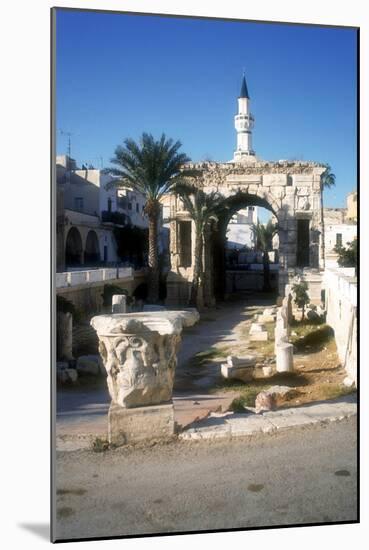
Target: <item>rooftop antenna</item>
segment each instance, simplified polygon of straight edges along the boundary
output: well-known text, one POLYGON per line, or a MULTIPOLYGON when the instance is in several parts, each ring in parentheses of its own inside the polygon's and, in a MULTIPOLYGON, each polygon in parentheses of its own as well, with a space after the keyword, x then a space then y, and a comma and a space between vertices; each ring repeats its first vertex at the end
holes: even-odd
POLYGON ((70 159, 72 158, 71 155, 71 136, 75 135, 71 132, 67 132, 61 129, 59 131, 61 135, 64 135, 68 137, 67 155, 68 159, 67 164, 67 168, 69 168, 70 159))

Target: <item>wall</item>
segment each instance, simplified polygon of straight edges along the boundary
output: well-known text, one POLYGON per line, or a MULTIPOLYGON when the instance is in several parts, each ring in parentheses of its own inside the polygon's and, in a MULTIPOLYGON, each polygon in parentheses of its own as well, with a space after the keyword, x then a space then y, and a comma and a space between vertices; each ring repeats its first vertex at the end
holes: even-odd
POLYGON ((357 281, 354 275, 354 268, 338 268, 336 269, 326 269, 324 273, 324 280, 323 282, 326 294, 327 324, 333 328, 337 347, 337 353, 342 364, 346 369, 349 380, 353 382, 356 387, 357 381, 357 281))
POLYGON ((146 203, 146 199, 144 195, 140 193, 127 190, 128 189, 121 189, 117 191, 118 195, 122 200, 118 201, 118 210, 128 215, 131 221, 132 225, 139 227, 144 228, 148 227, 148 222, 147 218, 144 213, 143 209, 146 203), (126 204, 122 207, 122 203, 126 204))
MULTIPOLYGON (((236 270, 226 269, 226 293, 230 294, 234 292, 249 290, 261 291, 263 289, 264 281, 263 265, 255 264, 252 269, 243 271, 241 270, 236 270)), ((278 289, 278 265, 270 265, 270 279, 271 289, 278 289)))
POLYGON ((357 221, 357 192, 351 192, 347 197, 347 210, 346 219, 349 220, 353 221, 357 221))
POLYGON ((357 226, 353 224, 338 224, 334 225, 325 225, 325 239, 326 253, 331 253, 336 245, 336 235, 341 233, 342 237, 342 246, 346 247, 348 243, 353 241, 357 235, 357 226))
POLYGON ((84 318, 101 312, 103 307, 103 302, 102 295, 105 283, 117 286, 128 291, 130 297, 139 284, 146 282, 146 270, 134 271, 130 268, 107 268, 103 269, 58 273, 56 276, 56 293, 74 304, 77 310, 84 318))
POLYGON ((86 247, 87 236, 90 230, 95 231, 98 238, 100 251, 100 256, 101 262, 104 258, 104 247, 106 244, 108 253, 107 260, 109 262, 115 262, 119 261, 116 251, 116 244, 113 232, 113 225, 110 229, 107 225, 101 226, 99 217, 67 209, 65 213, 64 242, 64 251, 69 230, 74 227, 79 231, 82 241, 83 252, 86 247))

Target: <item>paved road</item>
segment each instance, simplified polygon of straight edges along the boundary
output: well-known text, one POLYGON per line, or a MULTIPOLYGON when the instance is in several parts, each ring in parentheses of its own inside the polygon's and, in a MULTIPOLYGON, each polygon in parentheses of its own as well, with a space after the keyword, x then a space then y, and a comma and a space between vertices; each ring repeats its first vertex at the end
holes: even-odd
POLYGON ((175 442, 150 448, 132 449, 121 448, 103 453, 84 451, 58 453, 57 462, 57 538, 90 537, 278 525, 302 523, 356 520, 356 418, 351 419, 326 425, 294 429, 272 435, 255 436, 251 439, 244 438, 228 441, 175 442))

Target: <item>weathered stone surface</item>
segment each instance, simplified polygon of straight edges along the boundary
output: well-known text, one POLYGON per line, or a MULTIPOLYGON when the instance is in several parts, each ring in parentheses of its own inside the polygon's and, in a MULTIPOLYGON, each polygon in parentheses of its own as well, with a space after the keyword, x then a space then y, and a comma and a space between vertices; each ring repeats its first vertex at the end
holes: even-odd
POLYGON ((265 331, 265 326, 259 323, 252 323, 250 329, 249 333, 252 334, 260 333, 261 332, 265 331))
POLYGON ((262 369, 263 375, 264 377, 268 377, 272 376, 274 372, 274 368, 271 366, 263 366, 262 369))
POLYGON ((263 313, 263 314, 258 317, 258 322, 261 323, 271 323, 275 321, 276 317, 274 314, 270 315, 267 315, 263 313))
POLYGON ((190 326, 198 320, 199 314, 195 309, 179 311, 165 311, 97 316, 92 318, 91 324, 95 329, 99 338, 99 349, 107 374, 107 381, 110 395, 113 403, 127 408, 158 404, 171 401, 174 376, 177 360, 177 352, 180 341, 180 336, 183 326, 190 326))
POLYGON ((289 393, 291 393, 295 389, 288 386, 274 385, 276 386, 271 386, 266 392, 267 394, 277 396, 285 396, 289 393))
POLYGON ((351 376, 347 376, 343 381, 344 386, 349 387, 354 387, 355 385, 355 380, 351 376))
POLYGON ((221 373, 224 378, 229 379, 235 379, 240 380, 244 382, 247 382, 253 379, 253 373, 254 369, 252 365, 233 367, 227 364, 221 364, 221 373))
POLYGON ((252 355, 246 355, 248 356, 241 357, 231 356, 227 356, 227 364, 232 367, 245 366, 251 366, 255 364, 256 362, 256 356, 252 355))
POLYGON ((274 396, 265 392, 260 392, 257 396, 255 400, 255 410, 256 414, 258 414, 263 411, 270 411, 275 409, 276 407, 276 401, 274 396))
POLYGON ((126 444, 134 443, 159 439, 164 439, 172 437, 175 431, 174 416, 174 409, 172 403, 153 406, 139 407, 128 409, 112 403, 109 410, 108 417, 108 435, 109 443, 118 446, 126 444))
POLYGON ((265 174, 263 177, 263 185, 270 186, 278 186, 278 187, 287 185, 287 174, 278 174, 274 173, 276 174, 265 174))

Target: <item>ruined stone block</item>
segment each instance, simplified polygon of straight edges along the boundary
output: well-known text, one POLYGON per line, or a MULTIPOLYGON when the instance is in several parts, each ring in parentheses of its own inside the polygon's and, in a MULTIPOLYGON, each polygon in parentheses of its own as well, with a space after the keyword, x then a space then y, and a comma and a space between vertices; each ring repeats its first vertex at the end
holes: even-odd
POLYGON ((117 446, 159 439, 166 439, 173 436, 175 432, 174 413, 174 408, 172 403, 152 406, 139 407, 128 409, 112 403, 109 410, 108 417, 108 437, 109 443, 117 446))

